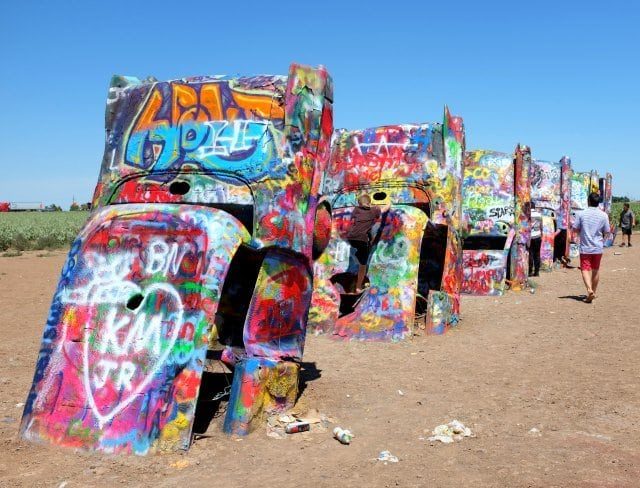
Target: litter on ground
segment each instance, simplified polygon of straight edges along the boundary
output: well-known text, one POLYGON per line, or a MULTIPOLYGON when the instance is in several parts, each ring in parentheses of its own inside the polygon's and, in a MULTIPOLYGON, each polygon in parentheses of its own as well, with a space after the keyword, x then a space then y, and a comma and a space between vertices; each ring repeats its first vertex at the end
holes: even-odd
POLYGON ((447 424, 438 425, 432 432, 432 436, 427 439, 432 442, 438 441, 446 444, 461 440, 465 437, 472 437, 473 435, 472 430, 457 420, 453 420, 447 424))
POLYGON ((378 457, 377 460, 380 461, 384 462, 385 465, 389 462, 394 463, 400 462, 397 456, 393 455, 390 451, 386 450, 380 452, 378 457))

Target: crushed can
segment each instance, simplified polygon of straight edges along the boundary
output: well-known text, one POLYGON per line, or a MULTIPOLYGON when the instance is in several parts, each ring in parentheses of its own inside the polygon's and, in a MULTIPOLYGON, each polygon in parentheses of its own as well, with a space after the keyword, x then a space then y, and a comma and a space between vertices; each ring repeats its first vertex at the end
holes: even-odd
POLYGON ((289 434, 297 433, 301 432, 305 432, 310 430, 310 424, 306 422, 294 422, 286 425, 285 430, 286 433, 289 434))

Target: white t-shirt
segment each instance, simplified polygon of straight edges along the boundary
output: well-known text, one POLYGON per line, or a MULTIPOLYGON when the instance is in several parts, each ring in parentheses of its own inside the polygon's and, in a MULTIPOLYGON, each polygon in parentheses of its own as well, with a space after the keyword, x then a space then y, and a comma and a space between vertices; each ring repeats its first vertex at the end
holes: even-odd
POLYGON ((542 217, 540 212, 534 209, 531 212, 531 239, 541 238, 542 232, 542 217))

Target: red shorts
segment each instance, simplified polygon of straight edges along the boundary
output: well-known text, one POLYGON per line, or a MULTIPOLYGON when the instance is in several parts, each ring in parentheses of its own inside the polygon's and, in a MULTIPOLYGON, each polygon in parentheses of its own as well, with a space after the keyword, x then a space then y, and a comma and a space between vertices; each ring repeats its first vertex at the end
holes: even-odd
POLYGON ((599 270, 602 254, 580 254, 580 269, 585 271, 594 270, 599 270))

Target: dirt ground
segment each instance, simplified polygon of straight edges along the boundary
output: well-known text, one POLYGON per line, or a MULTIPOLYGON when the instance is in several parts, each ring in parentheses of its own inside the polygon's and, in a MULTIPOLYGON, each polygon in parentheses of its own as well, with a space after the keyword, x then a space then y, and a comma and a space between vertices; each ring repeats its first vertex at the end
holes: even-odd
POLYGON ((143 457, 105 456, 30 444, 16 437, 22 409, 31 381, 45 319, 65 254, 61 252, 42 257, 34 253, 0 260, 0 486, 78 487, 83 486, 258 486, 299 487, 545 486, 615 487, 640 486, 640 333, 640 279, 640 249, 613 248, 605 251, 599 296, 590 306, 574 298, 584 293, 578 269, 560 270, 540 276, 536 293, 508 293, 502 298, 464 297, 461 325, 442 336, 421 336, 402 344, 336 342, 325 337, 309 337, 304 357, 307 382, 297 409, 316 408, 356 435, 350 447, 333 440, 330 430, 291 435, 282 440, 268 437, 263 426, 242 440, 228 438, 221 433, 221 416, 213 420, 206 437, 197 439, 189 453, 143 457), (471 427, 476 437, 446 445, 425 440, 436 425, 457 419, 471 427), (375 459, 384 449, 399 457, 399 462, 385 464, 375 459))

